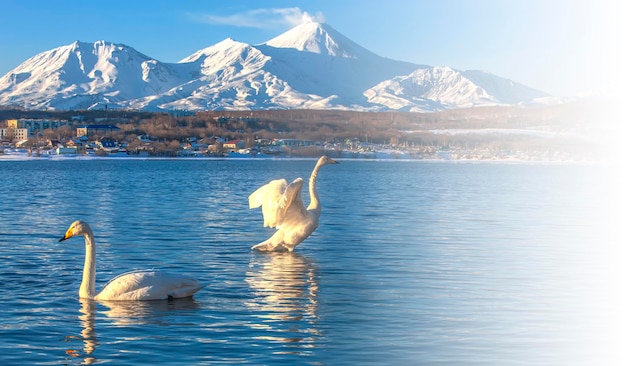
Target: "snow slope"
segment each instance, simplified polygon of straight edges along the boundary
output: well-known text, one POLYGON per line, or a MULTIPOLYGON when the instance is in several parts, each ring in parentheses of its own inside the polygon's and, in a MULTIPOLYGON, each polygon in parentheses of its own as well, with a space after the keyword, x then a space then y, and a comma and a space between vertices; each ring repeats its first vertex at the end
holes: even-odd
POLYGON ((545 97, 544 93, 482 71, 460 71, 444 66, 433 67, 393 60, 379 56, 358 45, 327 24, 310 22, 298 26, 262 44, 252 45, 229 39, 199 50, 175 63, 164 63, 145 55, 126 45, 99 41, 92 43, 77 42, 40 53, 0 78, 0 105, 14 105, 27 108, 80 109, 111 107, 156 110, 184 109, 191 110, 209 110, 292 109, 296 108, 327 109, 429 111, 483 105, 531 103, 534 99, 545 97))

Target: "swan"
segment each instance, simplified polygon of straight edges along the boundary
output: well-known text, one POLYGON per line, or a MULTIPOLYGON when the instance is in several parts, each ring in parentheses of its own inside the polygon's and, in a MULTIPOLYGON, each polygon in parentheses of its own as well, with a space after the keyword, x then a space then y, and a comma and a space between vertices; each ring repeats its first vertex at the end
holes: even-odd
POLYGON ((84 236, 86 250, 83 276, 79 291, 79 297, 94 300, 156 300, 188 297, 204 287, 195 279, 176 274, 170 274, 165 272, 153 270, 141 270, 128 272, 117 276, 107 283, 98 294, 95 289, 96 265, 96 253, 95 240, 90 225, 80 220, 73 222, 59 242, 66 240, 74 236, 84 236))
POLYGON ((252 249, 262 251, 293 251, 295 247, 311 235, 318 226, 321 210, 321 206, 315 185, 318 172, 322 166, 329 164, 336 164, 336 161, 326 156, 321 156, 317 162, 309 179, 310 204, 305 208, 301 195, 302 187, 304 182, 302 178, 297 178, 289 185, 285 179, 273 180, 259 188, 248 196, 250 210, 261 206, 264 219, 264 227, 270 227, 278 229, 270 238, 252 247, 252 249))

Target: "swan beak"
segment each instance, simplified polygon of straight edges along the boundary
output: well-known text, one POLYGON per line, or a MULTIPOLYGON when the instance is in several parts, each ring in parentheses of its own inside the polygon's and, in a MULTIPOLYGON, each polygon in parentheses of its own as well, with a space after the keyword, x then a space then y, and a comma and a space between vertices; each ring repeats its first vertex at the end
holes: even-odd
POLYGON ((330 158, 329 157, 327 162, 330 164, 338 164, 340 163, 330 158))
POLYGON ((68 229, 65 234, 63 238, 59 239, 59 242, 61 242, 68 239, 72 237, 73 235, 72 229, 68 229))

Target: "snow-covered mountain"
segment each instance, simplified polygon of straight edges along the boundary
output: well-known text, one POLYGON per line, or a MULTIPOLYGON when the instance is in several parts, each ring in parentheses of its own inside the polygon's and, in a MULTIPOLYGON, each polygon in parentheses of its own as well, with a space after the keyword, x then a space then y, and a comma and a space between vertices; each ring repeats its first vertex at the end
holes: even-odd
POLYGON ((434 67, 393 60, 376 55, 347 38, 327 24, 310 22, 300 25, 262 44, 252 45, 228 39, 198 51, 176 63, 164 63, 143 54, 128 46, 101 41, 90 43, 77 42, 40 53, 26 61, 0 79, 0 105, 12 105, 35 109, 83 109, 108 107, 153 110, 185 109, 190 110, 224 109, 229 110, 276 109, 327 109, 429 111, 487 105, 530 103, 537 98, 546 97, 544 93, 482 71, 460 71, 444 66, 434 67))
POLYGON ((266 42, 265 45, 277 48, 285 48, 331 56, 343 57, 359 59, 375 56, 372 52, 362 47, 327 25, 313 22, 309 22, 296 27, 266 42))

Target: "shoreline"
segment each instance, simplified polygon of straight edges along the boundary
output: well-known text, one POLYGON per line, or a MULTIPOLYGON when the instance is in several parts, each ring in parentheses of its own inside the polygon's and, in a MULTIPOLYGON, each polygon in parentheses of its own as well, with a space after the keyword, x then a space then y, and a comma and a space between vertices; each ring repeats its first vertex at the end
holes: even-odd
MULTIPOLYGON (((131 160, 144 161, 148 160, 213 161, 228 161, 232 160, 251 161, 259 160, 272 161, 314 160, 319 157, 312 156, 297 156, 256 154, 256 156, 234 153, 222 157, 210 156, 135 156, 124 153, 111 154, 104 156, 98 156, 91 154, 48 154, 34 155, 22 151, 18 152, 14 151, 8 152, 4 151, 0 156, 0 162, 5 161, 72 161, 131 160)), ((327 154, 338 161, 373 162, 391 162, 458 163, 491 163, 569 165, 600 165, 611 164, 609 160, 587 159, 543 159, 526 156, 526 158, 516 157, 494 158, 473 158, 453 157, 444 154, 435 156, 415 158, 408 154, 398 155, 382 154, 382 156, 373 156, 350 152, 337 153, 333 151, 327 154)))

